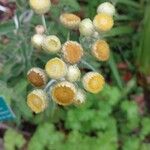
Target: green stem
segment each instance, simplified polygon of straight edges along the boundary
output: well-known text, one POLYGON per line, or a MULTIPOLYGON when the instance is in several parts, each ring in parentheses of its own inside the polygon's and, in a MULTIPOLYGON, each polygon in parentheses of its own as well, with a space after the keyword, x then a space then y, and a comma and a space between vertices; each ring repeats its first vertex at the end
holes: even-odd
POLYGON ((67 36, 67 41, 71 40, 70 39, 70 31, 68 31, 67 36))
POLYGON ((82 60, 81 61, 82 65, 83 64, 93 71, 96 71, 96 69, 88 63, 86 61, 82 60))
POLYGON ((45 29, 46 33, 48 32, 47 29, 47 27, 45 17, 44 15, 41 16, 42 20, 42 23, 45 29))

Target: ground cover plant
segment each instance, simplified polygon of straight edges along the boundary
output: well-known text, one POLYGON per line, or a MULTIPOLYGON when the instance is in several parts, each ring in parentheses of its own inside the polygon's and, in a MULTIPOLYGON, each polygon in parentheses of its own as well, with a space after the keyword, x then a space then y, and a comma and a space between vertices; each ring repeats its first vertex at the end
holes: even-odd
POLYGON ((0 95, 3 95, 16 116, 14 120, 0 122, 0 149, 9 150, 35 150, 72 150, 76 149, 83 150, 150 150, 150 120, 149 116, 150 108, 150 103, 149 99, 150 95, 150 58, 149 54, 150 41, 150 2, 145 0, 114 0, 108 1, 115 7, 116 11, 113 15, 114 25, 109 31, 101 33, 97 28, 95 33, 89 20, 93 20, 97 14, 102 13, 100 7, 97 11, 98 6, 107 1, 99 0, 51 0, 51 8, 48 7, 50 0, 43 10, 36 9, 29 1, 21 0, 0 0, 0 9, 0 95), (75 103, 71 101, 67 102, 61 101, 63 97, 53 97, 49 104, 43 103, 43 96, 40 106, 35 108, 32 104, 28 102, 28 97, 33 90, 42 89, 49 90, 49 86, 45 81, 47 75, 42 74, 46 64, 53 59, 57 61, 66 63, 66 67, 70 66, 71 73, 67 75, 62 74, 64 69, 60 73, 47 70, 48 80, 57 80, 59 85, 61 81, 57 78, 64 76, 69 85, 65 83, 66 88, 70 86, 71 81, 71 89, 82 89, 80 95, 75 103), (82 58, 76 59, 71 54, 70 59, 62 54, 60 46, 63 46, 66 41, 76 41, 86 53, 82 58), (88 88, 83 83, 83 76, 92 71, 100 73, 103 77, 100 81, 98 93, 88 88), (99 39, 104 40, 109 44, 109 49, 107 46, 107 53, 100 57, 91 52, 91 48, 94 42, 99 39), (59 17, 65 12, 74 14, 77 18, 77 25, 67 26, 59 17), (45 42, 41 45, 39 38, 40 37, 53 39, 58 45, 52 44, 50 49, 45 42), (36 76, 30 73, 42 71, 39 68, 43 69, 41 74, 43 80, 35 80, 36 76), (76 29, 78 22, 78 16, 80 19, 80 30, 76 29), (72 70, 76 72, 76 76, 72 74, 72 70), (84 62, 79 64, 78 60, 84 62), (105 84, 102 83, 105 78, 105 84), (89 28, 86 30, 87 24, 89 28), (94 32, 95 34, 90 37, 94 32), (48 36, 53 35, 53 37, 48 36))

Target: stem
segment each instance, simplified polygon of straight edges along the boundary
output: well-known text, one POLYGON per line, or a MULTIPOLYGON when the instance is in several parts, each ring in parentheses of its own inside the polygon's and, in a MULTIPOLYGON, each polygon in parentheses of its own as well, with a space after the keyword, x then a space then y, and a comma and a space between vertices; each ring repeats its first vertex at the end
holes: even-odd
POLYGON ((82 65, 83 64, 93 71, 96 71, 96 69, 87 62, 85 60, 81 60, 82 65))
POLYGON ((44 15, 41 16, 42 20, 42 23, 45 29, 45 30, 47 34, 47 27, 45 17, 44 15))
POLYGON ((67 34, 67 41, 71 40, 70 39, 70 29, 67 34))
POLYGON ((47 92, 50 88, 53 83, 57 81, 55 80, 50 80, 44 89, 45 92, 47 92))

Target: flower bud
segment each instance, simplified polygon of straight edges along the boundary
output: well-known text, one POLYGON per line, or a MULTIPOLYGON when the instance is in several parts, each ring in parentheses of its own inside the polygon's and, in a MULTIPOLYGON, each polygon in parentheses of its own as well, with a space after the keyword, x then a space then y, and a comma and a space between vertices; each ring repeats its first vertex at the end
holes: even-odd
POLYGON ((42 25, 37 25, 35 28, 36 33, 39 34, 44 34, 45 30, 44 26, 42 25))
POLYGON ((32 68, 28 71, 27 76, 28 81, 34 86, 37 87, 41 87, 45 86, 45 85, 47 82, 47 76, 44 70, 40 68, 35 67, 33 68, 32 68))
POLYGON ((27 104, 31 109, 33 112, 38 113, 43 112, 47 107, 48 103, 48 99, 46 94, 43 90, 37 89, 38 90, 33 90, 32 92, 28 94, 27 99, 27 104))
POLYGON ((73 29, 77 29, 79 26, 80 21, 81 21, 80 17, 77 16, 77 15, 70 13, 64 13, 60 15, 60 21, 66 28, 73 29))
POLYGON ((30 7, 36 12, 34 13, 40 14, 40 15, 44 14, 48 12, 51 6, 51 4, 50 0, 29 0, 30 7))
POLYGON ((82 47, 78 42, 74 41, 68 41, 63 45, 62 50, 63 56, 66 61, 71 64, 75 64, 79 62, 81 59, 83 55, 83 49, 82 47))
POLYGON ((71 83, 66 81, 62 81, 64 82, 57 83, 56 86, 55 84, 51 91, 52 99, 57 103, 60 105, 63 105, 64 106, 72 104, 74 102, 76 95, 76 89, 74 85, 74 84, 71 83))
POLYGON ((67 76, 66 74, 67 80, 69 80, 71 82, 75 82, 80 79, 81 73, 79 69, 76 65, 72 65, 74 66, 69 66, 67 72, 67 76))
POLYGON ((92 47, 92 53, 94 57, 95 57, 100 61, 107 61, 109 58, 110 54, 110 50, 109 46, 107 42, 103 40, 99 40, 95 42, 92 47))
POLYGON ((86 73, 83 78, 82 82, 85 89, 86 90, 89 92, 93 93, 97 93, 101 91, 102 90, 105 83, 104 79, 102 75, 96 72, 88 72, 90 73, 86 73))
POLYGON ((104 32, 108 31, 113 27, 114 23, 113 18, 109 15, 105 13, 101 13, 97 14, 94 18, 93 23, 95 27, 98 32, 104 32))
POLYGON ((83 90, 79 89, 78 89, 74 103, 76 105, 80 105, 84 103, 85 103, 86 97, 85 92, 83 90))
POLYGON ((65 63, 60 59, 56 57, 57 58, 50 59, 46 64, 45 68, 46 72, 50 78, 57 79, 59 79, 65 76, 67 72, 67 67, 65 63))
POLYGON ((85 18, 87 19, 82 20, 79 25, 79 30, 81 35, 86 36, 91 36, 92 35, 94 31, 94 27, 92 22, 89 18, 85 18))
POLYGON ((58 37, 54 35, 49 35, 51 36, 48 36, 43 40, 42 47, 45 51, 50 53, 54 53, 58 52, 61 48, 61 43, 58 37))
POLYGON ((112 4, 108 2, 103 2, 105 3, 100 4, 97 9, 97 13, 105 13, 112 16, 115 14, 115 8, 112 4))
POLYGON ((32 36, 31 41, 31 42, 33 46, 34 47, 38 49, 41 49, 42 48, 42 44, 45 37, 45 36, 40 34, 36 34, 32 36))

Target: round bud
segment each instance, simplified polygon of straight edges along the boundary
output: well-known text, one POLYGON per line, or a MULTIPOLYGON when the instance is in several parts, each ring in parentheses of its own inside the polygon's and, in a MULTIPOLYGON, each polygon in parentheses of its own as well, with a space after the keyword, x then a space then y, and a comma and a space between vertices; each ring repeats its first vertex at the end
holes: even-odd
POLYGON ((29 0, 30 7, 36 12, 34 13, 40 14, 40 15, 44 14, 48 12, 51 6, 51 1, 49 0, 29 0))
POLYGON ((91 36, 92 35, 94 31, 94 27, 92 22, 89 18, 85 18, 87 19, 82 20, 79 25, 79 30, 81 35, 86 36, 91 36))
POLYGON ((38 88, 45 86, 47 82, 47 76, 44 70, 40 68, 35 67, 33 68, 32 68, 28 71, 27 76, 28 81, 34 86, 36 87, 40 87, 38 88))
POLYGON ((33 46, 34 47, 38 49, 41 49, 42 48, 42 44, 45 37, 45 36, 40 34, 36 34, 32 36, 31 41, 31 42, 33 46))
POLYGON ((79 26, 80 21, 81 21, 80 17, 77 16, 77 15, 70 13, 64 13, 60 15, 60 20, 61 24, 63 24, 66 28, 73 29, 77 29, 79 26))
POLYGON ((108 31, 113 27, 114 23, 113 18, 109 15, 105 13, 101 13, 97 14, 94 18, 93 23, 97 31, 101 32, 105 32, 108 31))
POLYGON ((37 25, 35 28, 36 33, 39 34, 44 34, 45 30, 44 26, 42 25, 37 25))
POLYGON ((27 104, 31 109, 33 112, 38 113, 43 112, 47 107, 48 103, 48 99, 46 94, 43 90, 39 89, 35 90, 32 91, 32 92, 28 94, 27 99, 27 104))
POLYGON ((105 3, 100 4, 97 9, 97 13, 105 13, 112 16, 115 14, 115 8, 112 4, 108 2, 103 2, 105 3))
POLYGON ((105 83, 104 79, 102 75, 96 72, 90 72, 86 74, 85 74, 82 81, 83 83, 83 85, 86 91, 87 90, 89 92, 93 93, 97 93, 101 91, 102 90, 105 83))
POLYGON ((81 75, 80 69, 75 65, 71 66, 69 66, 67 72, 67 76, 66 74, 67 80, 69 80, 71 82, 75 82, 79 80, 81 75))
POLYGON ((45 68, 46 72, 50 78, 57 79, 59 79, 65 76, 67 72, 67 67, 65 63, 60 59, 56 57, 57 58, 50 59, 46 64, 45 68))
POLYGON ((95 42, 92 47, 92 52, 93 56, 97 58, 97 60, 102 61, 107 61, 109 58, 110 54, 110 50, 109 46, 107 42, 103 40, 99 40, 95 42))
POLYGON ((49 35, 51 36, 48 36, 43 40, 42 47, 45 51, 50 53, 54 53, 58 52, 61 48, 61 43, 58 37, 54 35, 49 35))
POLYGON ((71 64, 75 64, 79 62, 81 59, 83 55, 83 49, 82 47, 78 42, 74 41, 68 41, 63 45, 62 50, 63 56, 66 61, 71 64))
POLYGON ((78 89, 74 103, 76 105, 80 105, 84 103, 85 103, 86 97, 85 92, 83 90, 79 89, 78 89))
POLYGON ((60 105, 63 105, 64 106, 72 104, 74 102, 76 95, 76 89, 74 85, 74 84, 71 83, 66 81, 64 81, 59 83, 58 83, 52 87, 51 91, 52 99, 57 103, 60 105))

